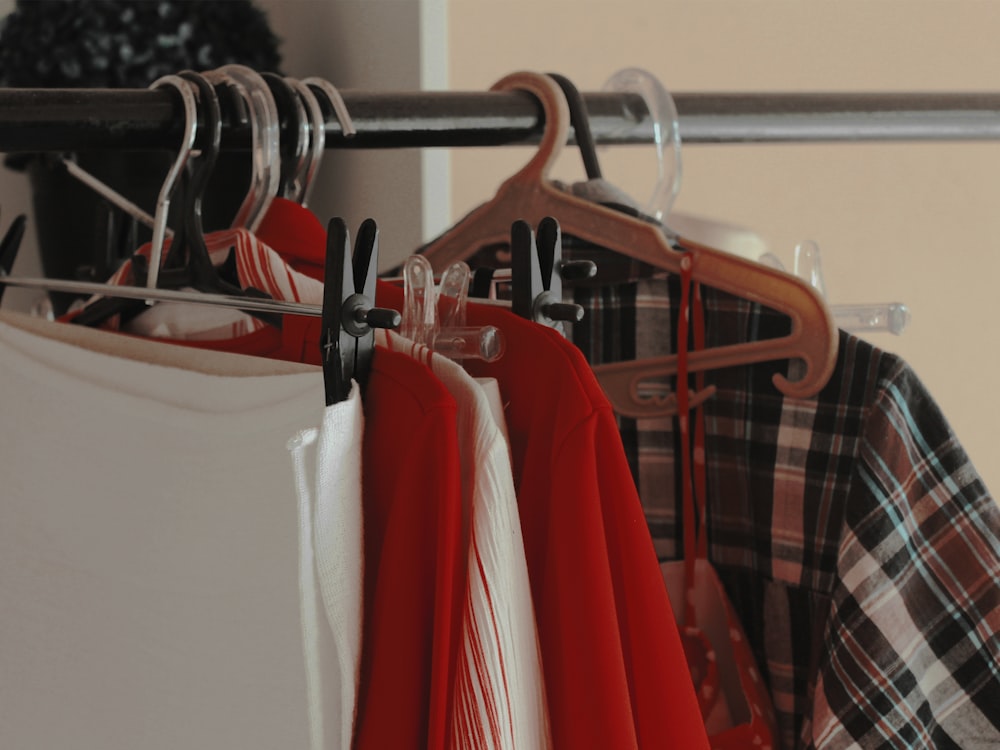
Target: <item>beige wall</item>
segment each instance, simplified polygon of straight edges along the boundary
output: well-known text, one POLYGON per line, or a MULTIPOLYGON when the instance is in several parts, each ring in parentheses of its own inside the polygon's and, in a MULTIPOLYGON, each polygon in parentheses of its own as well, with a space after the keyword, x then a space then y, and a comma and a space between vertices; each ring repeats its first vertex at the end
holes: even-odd
MULTIPOLYGON (((652 70, 674 91, 1000 90, 1000 3, 978 0, 743 0, 728 2, 713 0, 501 0, 450 0, 446 13, 429 25, 426 10, 437 11, 444 1, 407 0, 262 0, 284 40, 289 73, 326 75, 343 87, 409 89, 439 85, 427 71, 446 48, 451 89, 484 89, 509 71, 524 69, 563 72, 584 89, 597 89, 614 70, 634 64, 652 70)), ((903 356, 926 382, 991 487, 1000 489, 1000 465, 992 436, 1000 419, 1000 392, 992 382, 1000 366, 994 299, 1000 271, 1000 143, 740 146, 690 146, 684 151, 685 175, 677 209, 752 227, 788 264, 795 243, 810 238, 821 244, 831 302, 902 301, 911 306, 914 321, 902 337, 872 336, 874 342, 903 356)), ((370 213, 384 226, 384 253, 399 255, 437 230, 442 217, 427 218, 427 208, 448 202, 446 183, 429 190, 428 159, 406 152, 328 155, 323 175, 331 190, 318 193, 313 205, 323 218, 342 213, 354 224, 370 213)), ((451 218, 491 195, 497 184, 529 156, 524 148, 453 151, 451 218)), ((640 198, 650 189, 652 149, 636 147, 607 150, 601 156, 607 177, 640 198)), ((6 173, 0 181, 0 203, 7 217, 28 207, 24 177, 6 173)), ((29 276, 38 272, 30 232, 15 271, 29 276)), ((579 160, 569 153, 555 173, 565 180, 581 176, 579 160)), ((13 0, 0 0, 0 15, 10 9, 13 0)), ((4 304, 20 298, 12 289, 4 304)))
MULTIPOLYGON (((446 32, 445 0, 255 0, 268 14, 271 26, 280 38, 284 72, 297 77, 322 76, 342 89, 397 91, 427 90, 446 87, 447 61, 437 42, 446 32)), ((326 152, 311 199, 311 207, 324 222, 336 215, 344 218, 353 231, 366 218, 375 217, 380 226, 382 267, 396 265, 409 249, 419 245, 423 237, 447 227, 447 152, 409 149, 403 150, 333 150, 326 152)))
MULTIPOLYGON (((1000 389, 993 383, 1000 368, 997 298, 1000 265, 1000 144, 692 145, 684 150, 684 179, 676 209, 752 227, 788 265, 796 243, 809 238, 820 244, 830 302, 903 301, 913 310, 912 324, 900 338, 886 334, 869 336, 875 344, 902 355, 925 381, 990 487, 1000 489, 1000 463, 994 433, 1000 429, 1000 389)), ((631 64, 649 69, 674 91, 1000 91, 1000 3, 945 0, 936 2, 668 1, 507 0, 499 3, 453 0, 450 4, 450 84, 453 89, 483 89, 510 71, 521 69, 563 72, 583 90, 598 89, 613 71, 631 64)), ((531 152, 521 149, 460 151, 453 155, 454 216, 491 195, 499 181, 519 167, 531 152)), ((601 153, 605 176, 643 200, 651 188, 653 149, 626 146, 601 153)), ((581 176, 578 157, 569 151, 553 175, 567 180, 581 176)))

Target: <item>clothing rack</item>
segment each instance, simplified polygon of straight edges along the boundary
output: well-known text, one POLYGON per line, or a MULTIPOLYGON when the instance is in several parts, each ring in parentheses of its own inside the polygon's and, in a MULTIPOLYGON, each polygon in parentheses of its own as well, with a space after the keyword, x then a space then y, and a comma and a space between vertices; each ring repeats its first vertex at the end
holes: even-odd
MULTIPOLYGON (((881 141, 967 141, 1000 140, 1000 93, 678 93, 673 96, 679 115, 681 140, 684 144, 713 143, 842 142, 881 141)), ((173 147, 181 141, 183 122, 180 101, 167 89, 0 89, 0 152, 47 151, 122 148, 141 150, 173 147)), ((339 122, 329 113, 326 123, 326 147, 355 149, 483 146, 536 143, 542 131, 540 108, 527 92, 377 92, 346 90, 340 92, 358 131, 354 138, 344 138, 339 122)), ((636 94, 586 92, 584 96, 595 140, 602 145, 652 143, 653 126, 642 98, 636 94)), ((223 149, 249 149, 250 126, 224 122, 223 149)))

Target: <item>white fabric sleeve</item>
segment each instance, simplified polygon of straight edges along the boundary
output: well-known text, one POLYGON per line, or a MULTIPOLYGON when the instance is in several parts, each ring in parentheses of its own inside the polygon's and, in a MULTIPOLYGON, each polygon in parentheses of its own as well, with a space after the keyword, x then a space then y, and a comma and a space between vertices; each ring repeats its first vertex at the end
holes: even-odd
POLYGON ((300 552, 299 581, 311 750, 331 750, 351 747, 357 706, 362 630, 362 558, 361 457, 363 417, 359 387, 355 382, 348 400, 327 407, 320 429, 304 430, 289 441, 298 495, 300 552))

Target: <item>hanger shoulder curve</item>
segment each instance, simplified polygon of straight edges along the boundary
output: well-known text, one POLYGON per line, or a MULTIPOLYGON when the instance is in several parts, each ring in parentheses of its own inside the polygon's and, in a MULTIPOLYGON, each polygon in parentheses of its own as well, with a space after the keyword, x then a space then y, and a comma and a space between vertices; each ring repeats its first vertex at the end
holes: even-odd
MULTIPOLYGON (((484 247, 508 243, 511 221, 522 220, 535 225, 548 215, 558 220, 564 233, 617 252, 673 274, 679 273, 683 263, 690 263, 693 281, 775 309, 791 319, 792 331, 786 336, 690 353, 690 371, 696 371, 782 359, 801 359, 806 370, 797 381, 778 374, 773 381, 783 394, 797 398, 815 395, 829 379, 836 361, 839 335, 828 307, 815 290, 791 275, 682 238, 668 239, 662 227, 562 191, 546 178, 568 135, 569 110, 562 90, 555 80, 541 73, 518 72, 499 80, 492 90, 524 90, 535 96, 541 104, 546 128, 538 151, 528 164, 501 185, 494 198, 471 212, 454 227, 421 251, 438 271, 484 247)), ((613 398, 639 398, 634 384, 648 377, 676 373, 676 356, 595 366, 599 378, 613 398)))

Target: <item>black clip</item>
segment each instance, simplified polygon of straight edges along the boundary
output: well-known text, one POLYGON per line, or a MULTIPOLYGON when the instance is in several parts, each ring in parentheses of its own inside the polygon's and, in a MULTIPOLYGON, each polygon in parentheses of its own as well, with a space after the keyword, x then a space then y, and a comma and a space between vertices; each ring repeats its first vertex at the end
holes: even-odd
MULTIPOLYGON (((26 221, 26 216, 22 214, 16 217, 0 242, 0 280, 11 273, 25 231, 26 221)), ((2 300, 6 285, 0 285, 0 302, 2 300)))
POLYGON ((401 314, 394 310, 374 307, 378 252, 378 227, 373 219, 364 220, 359 230, 352 259, 349 232, 342 218, 333 218, 329 223, 327 244, 322 321, 321 349, 327 406, 346 400, 350 394, 352 379, 363 386, 366 382, 374 350, 374 328, 395 328, 401 324, 401 314))
POLYGON ((593 277, 596 273, 596 264, 592 261, 562 261, 561 233, 558 222, 553 217, 544 217, 538 226, 537 235, 526 221, 518 220, 512 224, 511 237, 512 309, 516 314, 550 327, 557 327, 558 321, 579 322, 582 318, 585 310, 580 305, 562 302, 562 282, 593 277))

